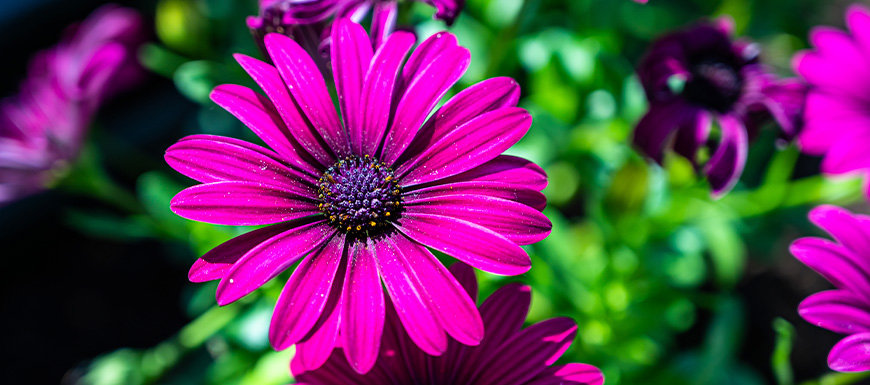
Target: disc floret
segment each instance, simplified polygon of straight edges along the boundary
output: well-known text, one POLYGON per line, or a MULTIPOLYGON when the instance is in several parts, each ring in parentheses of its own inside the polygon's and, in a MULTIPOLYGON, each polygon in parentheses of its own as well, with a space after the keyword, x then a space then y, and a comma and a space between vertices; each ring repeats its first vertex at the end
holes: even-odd
POLYGON ((400 214, 402 206, 401 189, 391 168, 373 157, 367 155, 362 157, 354 156, 345 157, 327 169, 319 180, 318 185, 320 203, 318 207, 332 226, 349 233, 364 233, 384 230, 400 214))

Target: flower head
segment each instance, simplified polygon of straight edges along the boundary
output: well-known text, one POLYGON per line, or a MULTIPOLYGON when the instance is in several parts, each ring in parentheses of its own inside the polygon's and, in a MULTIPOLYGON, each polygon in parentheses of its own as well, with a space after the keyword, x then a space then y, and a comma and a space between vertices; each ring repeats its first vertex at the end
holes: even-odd
POLYGON ((318 362, 324 362, 334 346, 340 343, 353 369, 367 373, 377 358, 385 316, 384 284, 412 340, 429 354, 438 355, 447 349, 447 334, 463 344, 476 345, 483 336, 483 325, 474 303, 426 246, 489 272, 514 276, 530 269, 530 258, 519 245, 533 243, 548 236, 551 224, 543 214, 546 175, 538 166, 521 158, 500 155, 530 129, 531 115, 516 106, 520 88, 509 78, 488 79, 459 93, 431 115, 433 108, 468 67, 469 54, 450 33, 439 33, 426 40, 405 60, 415 41, 413 33, 393 32, 375 52, 363 27, 342 18, 332 31, 331 57, 341 119, 335 109, 326 84, 313 59, 291 38, 278 34, 266 35, 265 45, 275 66, 239 54, 235 58, 267 95, 234 84, 215 88, 211 98, 253 130, 271 149, 230 138, 202 135, 185 138, 168 149, 165 159, 174 169, 203 183, 182 191, 172 201, 172 210, 185 218, 224 225, 273 225, 239 236, 210 251, 195 263, 190 272, 191 281, 221 280, 216 293, 219 304, 228 304, 246 295, 300 260, 279 298, 271 324, 270 341, 278 350, 303 341, 317 340, 318 362))
MULTIPOLYGON (((810 40, 815 49, 795 55, 794 68, 811 86, 806 100, 805 127, 797 140, 803 152, 824 156, 822 171, 827 174, 870 173, 870 118, 870 58, 870 10, 862 6, 854 5, 847 10, 846 19, 851 34, 828 27, 817 27, 811 32, 810 40)), ((870 200, 870 183, 868 183, 867 196, 870 200)))
MULTIPOLYGON (((600 371, 592 365, 576 363, 552 366, 573 342, 577 328, 575 323, 567 318, 554 318, 521 329, 527 315, 531 299, 530 287, 518 284, 509 284, 494 292, 479 308, 487 333, 479 346, 469 347, 450 341, 446 353, 439 357, 429 356, 415 345, 401 326, 397 314, 388 307, 384 338, 375 368, 365 376, 355 373, 341 357, 340 348, 336 349, 323 367, 315 370, 308 369, 307 350, 299 350, 291 364, 291 370, 301 385, 377 385, 390 383, 428 385, 516 385, 551 384, 574 385, 602 385, 605 381, 600 371)), ((461 263, 456 263, 449 269, 473 299, 477 297, 477 284, 472 269, 461 263)))
POLYGON ((833 347, 828 358, 828 363, 832 370, 848 372, 870 370, 870 217, 853 214, 841 208, 830 206, 821 206, 810 212, 810 220, 831 235, 835 241, 818 238, 800 238, 791 245, 791 252, 799 260, 817 272, 834 285, 836 289, 816 293, 805 299, 799 306, 799 313, 807 321, 823 328, 848 336, 833 347))
POLYGON ((792 80, 779 80, 769 73, 759 61, 759 49, 755 44, 732 40, 732 25, 728 20, 722 19, 714 23, 702 23, 665 36, 655 42, 639 66, 638 72, 651 107, 635 128, 634 142, 641 150, 658 162, 663 162, 665 148, 671 142, 676 153, 687 158, 700 167, 699 151, 708 146, 712 154, 703 167, 715 195, 723 194, 732 188, 742 173, 745 164, 750 136, 772 117, 781 126, 784 136, 790 137, 798 131, 805 87, 799 82, 792 80), (717 141, 712 134, 714 121, 721 130, 717 141))
POLYGON ((100 103, 107 97, 139 80, 143 73, 136 63, 134 51, 142 40, 141 21, 139 15, 130 9, 109 5, 97 10, 81 24, 71 29, 57 46, 37 54, 30 64, 26 80, 22 83, 19 94, 0 101, 0 202, 5 202, 40 191, 55 179, 57 173, 77 156, 88 125, 100 103))

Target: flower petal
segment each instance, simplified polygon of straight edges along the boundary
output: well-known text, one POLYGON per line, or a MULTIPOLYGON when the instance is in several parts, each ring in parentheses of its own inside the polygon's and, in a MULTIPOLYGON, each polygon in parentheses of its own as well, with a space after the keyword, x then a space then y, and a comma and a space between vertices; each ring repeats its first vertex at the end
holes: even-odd
POLYGON ((480 364, 480 368, 487 368, 478 373, 481 382, 493 385, 512 385, 525 383, 533 378, 557 361, 572 343, 576 334, 577 327, 573 320, 566 318, 554 318, 533 325, 523 330, 506 341, 497 352, 490 355, 490 359, 480 364))
POLYGON ((717 149, 708 163, 704 166, 704 171, 713 190, 713 196, 720 196, 734 187, 743 171, 748 151, 748 139, 746 130, 742 123, 735 117, 726 115, 719 118, 720 125, 722 129, 722 138, 717 149))
POLYGON ((665 144, 674 131, 688 120, 690 120, 697 116, 696 111, 697 109, 678 101, 651 105, 649 110, 641 119, 637 124, 634 131, 633 144, 649 157, 658 163, 663 163, 665 144))
POLYGON ((340 123, 323 77, 314 61, 305 50, 289 37, 274 32, 266 36, 264 40, 266 47, 289 91, 311 124, 325 140, 329 147, 339 157, 350 155, 350 151, 347 132, 340 123))
POLYGON ((410 145, 397 163, 402 163, 422 152, 433 143, 451 131, 456 129, 481 114, 503 108, 516 106, 520 95, 519 85, 515 80, 505 77, 486 79, 460 92, 449 100, 433 114, 415 137, 410 145))
POLYGON ((282 222, 317 214, 320 212, 312 200, 311 192, 300 189, 269 187, 249 182, 226 181, 197 185, 181 191, 171 200, 170 209, 178 215, 191 220, 224 225, 261 225, 282 222))
POLYGON ((339 96, 339 103, 345 125, 350 135, 351 149, 357 155, 366 154, 360 151, 360 145, 365 137, 362 133, 362 127, 366 109, 362 103, 362 95, 366 74, 372 60, 372 45, 363 27, 346 19, 335 20, 332 31, 331 57, 336 87, 339 96))
POLYGON ((301 188, 306 189, 306 185, 299 182, 303 181, 312 186, 318 181, 314 177, 284 164, 278 154, 259 146, 231 138, 208 135, 195 135, 184 138, 168 148, 165 155, 166 162, 177 171, 202 183, 225 181, 248 181, 267 185, 297 189, 301 188))
POLYGON ((479 225, 458 219, 430 214, 405 215, 394 225, 411 239, 452 256, 474 267, 494 274, 509 275, 516 275, 521 274, 529 270, 531 262, 527 253, 515 243, 496 233, 479 225))
POLYGON ((205 282, 222 278, 241 257, 251 250, 267 240, 296 226, 298 224, 292 223, 282 223, 251 231, 231 239, 212 249, 194 262, 188 274, 190 282, 205 282))
MULTIPOLYGON (((870 250, 870 217, 854 215, 846 210, 839 207, 828 205, 823 205, 813 209, 809 214, 809 219, 819 227, 825 230, 835 238, 839 243, 856 253, 862 253, 870 250)), ((870 271, 870 261, 866 258, 858 258, 854 261, 861 265, 865 271, 870 271)))
POLYGON ((378 2, 374 5, 374 9, 372 13, 371 34, 374 45, 378 49, 386 40, 396 29, 396 20, 398 16, 398 3, 389 1, 387 2, 378 2))
POLYGON ((790 250, 795 257, 803 263, 817 272, 838 288, 851 291, 861 295, 870 301, 870 274, 854 261, 859 259, 841 245, 819 238, 801 238, 792 243, 790 250))
POLYGON ((269 340, 275 350, 282 350, 287 348, 303 339, 317 322, 324 310, 332 290, 341 288, 333 288, 333 283, 342 261, 342 256, 344 251, 345 237, 336 235, 319 250, 312 253, 301 262, 293 272, 277 301, 270 325, 269 334, 269 340))
POLYGON ((823 328, 842 334, 852 334, 862 332, 870 332, 870 304, 864 299, 850 292, 843 290, 830 290, 813 294, 801 302, 798 309, 799 313, 806 321, 823 328))
POLYGON ((234 302, 255 290, 282 272, 300 258, 320 246, 335 234, 335 230, 327 226, 323 220, 309 223, 300 221, 298 226, 267 240, 248 252, 230 269, 217 287, 216 296, 218 304, 222 306, 234 302))
POLYGON ((375 243, 375 255, 379 272, 383 280, 398 317, 412 341, 421 349, 430 355, 440 355, 447 349, 447 338, 444 329, 435 318, 433 313, 436 309, 431 308, 429 297, 415 271, 416 267, 405 255, 405 249, 396 243, 396 239, 406 239, 402 234, 393 234, 375 243))
POLYGON ((495 158, 481 165, 462 173, 439 181, 439 184, 446 184, 458 182, 474 181, 489 182, 498 182, 538 191, 542 191, 547 185, 547 175, 541 167, 531 161, 518 157, 507 155, 500 155, 495 158))
POLYGON ((477 302, 478 292, 478 286, 476 276, 473 268, 466 264, 461 262, 455 262, 448 269, 460 284, 466 291, 473 302, 477 302))
POLYGON ((328 302, 326 308, 321 316, 323 323, 312 328, 314 332, 296 345, 296 352, 291 362, 291 372, 295 374, 320 368, 333 354, 339 339, 339 331, 341 319, 341 310, 343 306, 340 298, 344 293, 334 294, 343 290, 343 277, 344 271, 340 270, 336 277, 340 279, 333 282, 333 288, 330 293, 330 301, 335 297, 339 297, 338 301, 333 305, 328 302))
POLYGON ((525 385, 604 385, 604 377, 601 371, 594 366, 586 364, 574 363, 570 363, 565 365, 551 367, 547 369, 535 379, 525 385))
POLYGON ((403 68, 401 85, 406 88, 414 78, 418 77, 423 70, 442 53, 459 46, 456 36, 446 31, 441 31, 429 37, 418 46, 411 55, 403 68))
POLYGON ((341 334, 344 341, 343 349, 348 362, 357 373, 363 374, 372 369, 377 359, 383 332, 385 315, 385 306, 383 292, 377 270, 373 246, 370 239, 366 245, 358 242, 351 245, 350 259, 344 291, 345 295, 342 317, 341 334))
POLYGON ((298 104, 291 96, 286 85, 275 67, 259 60, 240 54, 235 54, 235 59, 248 74, 255 81, 271 100, 285 125, 287 130, 282 133, 291 139, 293 153, 307 154, 315 159, 314 163, 324 167, 334 164, 335 158, 325 141, 306 119, 298 104))
POLYGON ((848 337, 842 340, 833 347, 828 356, 828 364, 831 369, 842 372, 858 372, 870 370, 870 333, 860 333, 848 337))
POLYGON ((394 119, 385 138, 381 159, 386 163, 392 165, 406 149, 432 110, 446 93, 462 76, 470 63, 470 52, 463 47, 456 47, 442 52, 429 63, 420 63, 426 66, 411 79, 399 102, 394 115, 394 119))
POLYGON ((268 99, 246 87, 230 84, 224 84, 216 87, 210 94, 210 99, 228 111, 249 128, 270 147, 280 154, 290 163, 314 175, 317 175, 317 168, 311 164, 290 139, 287 128, 273 105, 268 99))
POLYGON ((355 148, 363 155, 374 155, 380 146, 390 121, 395 106, 394 95, 401 65, 415 41, 413 33, 398 31, 391 35, 378 50, 365 77, 365 85, 362 92, 362 127, 354 141, 355 148))
POLYGON ((483 195, 459 194, 443 195, 428 194, 421 196, 407 196, 404 207, 406 215, 425 214, 431 214, 455 218, 477 224, 492 230, 508 239, 521 245, 531 244, 540 241, 549 235, 552 225, 545 215, 538 210, 520 203, 500 198, 483 195))
POLYGON ((523 108, 505 108, 484 114, 474 119, 440 139, 416 158, 401 165, 396 171, 404 187, 430 182, 452 176, 471 169, 495 158, 522 138, 531 126, 532 118, 523 108))

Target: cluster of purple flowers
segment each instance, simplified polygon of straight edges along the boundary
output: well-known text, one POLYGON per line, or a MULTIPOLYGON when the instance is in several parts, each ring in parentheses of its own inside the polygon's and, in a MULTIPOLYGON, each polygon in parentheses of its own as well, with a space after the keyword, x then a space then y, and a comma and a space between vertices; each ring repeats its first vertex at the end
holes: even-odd
POLYGON ((27 79, 22 83, 19 94, 0 101, 0 204, 40 191, 52 183, 77 156, 93 115, 104 100, 138 81, 143 74, 135 59, 137 46, 143 41, 141 21, 138 13, 130 9, 107 5, 96 11, 80 25, 72 27, 57 46, 39 53, 33 58, 28 68, 27 79))

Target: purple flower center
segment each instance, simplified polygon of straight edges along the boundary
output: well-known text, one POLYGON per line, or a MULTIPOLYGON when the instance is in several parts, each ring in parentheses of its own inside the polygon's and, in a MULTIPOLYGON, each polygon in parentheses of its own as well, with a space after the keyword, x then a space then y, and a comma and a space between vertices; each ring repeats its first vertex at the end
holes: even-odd
POLYGON ((363 157, 350 156, 339 161, 325 171, 318 184, 320 203, 318 207, 328 219, 330 224, 346 232, 363 233, 379 232, 389 228, 386 226, 400 215, 402 207, 401 188, 396 180, 392 169, 376 159, 367 155, 363 157))
POLYGON ((704 60, 691 67, 691 77, 685 86, 684 95, 687 100, 720 112, 728 112, 734 104, 740 97, 743 87, 743 79, 736 67, 721 60, 704 60))

